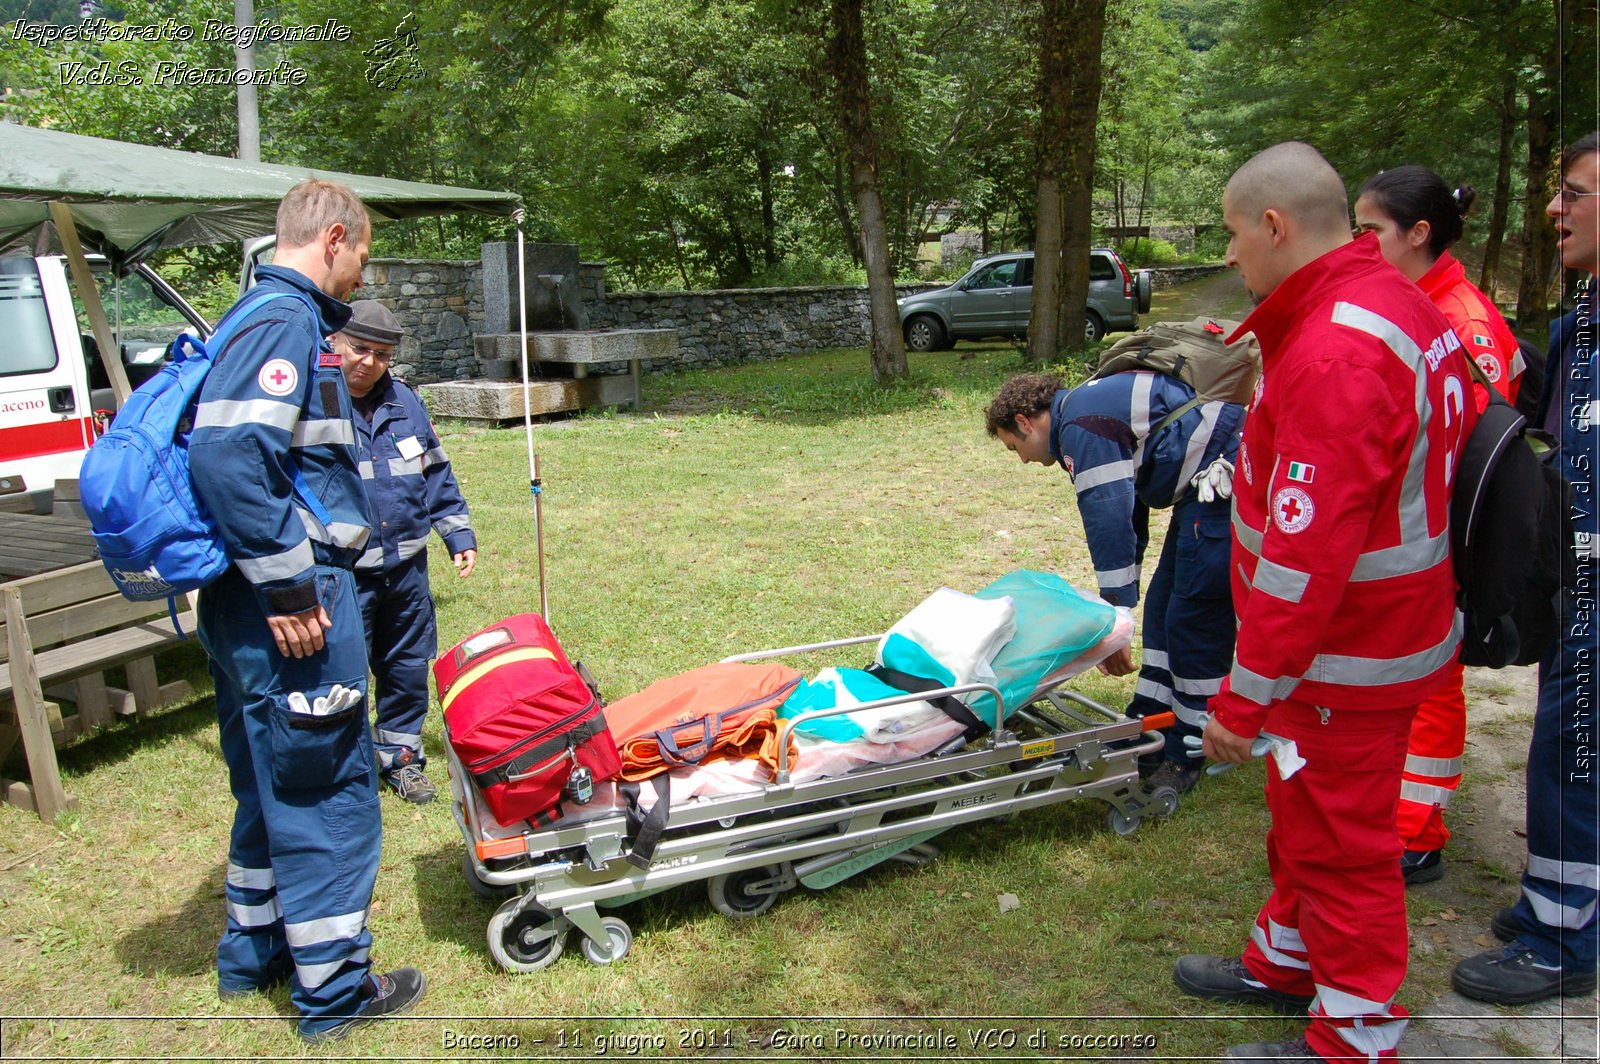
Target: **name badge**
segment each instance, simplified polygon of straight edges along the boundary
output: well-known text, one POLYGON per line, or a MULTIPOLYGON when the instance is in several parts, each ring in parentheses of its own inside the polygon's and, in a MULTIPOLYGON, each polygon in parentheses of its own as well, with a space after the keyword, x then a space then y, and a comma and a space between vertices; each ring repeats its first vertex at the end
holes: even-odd
POLYGON ((424 451, 424 447, 421 441, 415 437, 400 437, 396 442, 397 450, 402 458, 409 460, 418 458, 424 451))
POLYGON ((342 368, 342 358, 338 353, 325 351, 319 353, 319 359, 318 364, 319 368, 342 368))

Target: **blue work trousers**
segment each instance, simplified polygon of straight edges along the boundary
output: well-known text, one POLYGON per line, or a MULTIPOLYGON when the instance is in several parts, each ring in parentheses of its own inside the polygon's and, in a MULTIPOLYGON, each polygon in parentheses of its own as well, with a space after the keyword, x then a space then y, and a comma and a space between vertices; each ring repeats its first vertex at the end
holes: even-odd
POLYGON ((1172 710, 1179 722, 1166 732, 1165 757, 1186 765, 1197 764, 1182 739, 1202 734, 1207 704, 1232 666, 1236 627, 1228 576, 1231 505, 1227 499, 1203 503, 1192 495, 1175 505, 1162 551, 1144 599, 1142 663, 1129 715, 1140 716, 1172 710))
POLYGON ((223 990, 247 991, 264 987, 292 968, 291 1000, 301 1014, 300 1030, 311 1035, 356 1012, 368 974, 371 937, 365 924, 379 863, 381 824, 366 708, 367 660, 353 576, 347 569, 317 566, 317 597, 333 622, 322 651, 304 658, 284 657, 277 648, 253 589, 234 567, 200 593, 198 634, 211 659, 222 748, 236 805, 226 879, 227 923, 217 950, 219 983, 223 990), (312 708, 337 684, 361 692, 361 701, 343 712, 318 716, 299 711, 298 691, 312 708))
POLYGON ((429 584, 427 554, 425 550, 390 569, 357 572, 356 580, 368 643, 371 670, 375 679, 376 749, 380 772, 385 775, 406 764, 425 765, 421 731, 429 704, 429 662, 438 654, 435 612, 429 584))
POLYGON ((1597 970, 1597 890, 1600 884, 1600 767, 1597 763, 1596 670, 1597 645, 1594 588, 1595 560, 1583 559, 1574 588, 1566 591, 1562 639, 1540 665, 1539 695, 1526 772, 1528 864, 1522 879, 1522 894, 1513 911, 1522 941, 1533 946, 1545 962, 1579 974, 1597 970))

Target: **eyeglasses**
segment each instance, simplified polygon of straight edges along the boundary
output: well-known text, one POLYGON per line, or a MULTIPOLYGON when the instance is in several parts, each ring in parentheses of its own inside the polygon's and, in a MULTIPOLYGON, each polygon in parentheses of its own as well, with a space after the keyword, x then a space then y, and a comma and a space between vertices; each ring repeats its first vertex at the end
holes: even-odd
POLYGON ((382 350, 346 339, 345 343, 349 351, 358 358, 369 358, 380 364, 387 364, 391 362, 394 356, 394 349, 382 350))
POLYGON ((1559 188, 1556 194, 1564 206, 1570 207, 1580 199, 1600 196, 1600 191, 1581 191, 1563 183, 1559 188))

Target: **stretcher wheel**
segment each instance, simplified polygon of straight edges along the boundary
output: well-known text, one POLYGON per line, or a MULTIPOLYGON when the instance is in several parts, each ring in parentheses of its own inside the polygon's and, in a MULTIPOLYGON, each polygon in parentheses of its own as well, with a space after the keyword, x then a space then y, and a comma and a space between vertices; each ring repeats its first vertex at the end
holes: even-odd
POLYGON ((463 874, 469 888, 480 897, 493 900, 515 896, 518 890, 513 886, 495 886, 484 881, 477 873, 470 854, 463 854, 463 874))
POLYGON ((1142 814, 1127 815, 1117 808, 1113 807, 1108 811, 1107 822, 1111 830, 1120 836, 1127 837, 1136 832, 1143 822, 1144 818, 1142 814))
POLYGON ((487 935, 490 951, 496 962, 508 970, 522 972, 538 971, 554 963, 563 953, 568 924, 563 919, 534 903, 519 910, 520 899, 512 899, 501 906, 489 920, 487 935))
POLYGON ((1169 817, 1178 810, 1180 803, 1179 795, 1175 788, 1168 786, 1162 786, 1151 792, 1147 800, 1151 812, 1160 817, 1169 817))
POLYGON ((707 881, 707 892, 711 904, 717 912, 735 919, 751 919, 771 909, 780 891, 753 892, 750 888, 757 884, 768 881, 783 874, 781 866, 765 866, 717 876, 707 881))
POLYGON ((600 956, 595 940, 585 936, 580 946, 585 957, 592 963, 600 965, 610 964, 623 958, 631 947, 633 939, 631 930, 625 921, 617 917, 604 917, 601 922, 608 933, 610 941, 611 957, 600 956))

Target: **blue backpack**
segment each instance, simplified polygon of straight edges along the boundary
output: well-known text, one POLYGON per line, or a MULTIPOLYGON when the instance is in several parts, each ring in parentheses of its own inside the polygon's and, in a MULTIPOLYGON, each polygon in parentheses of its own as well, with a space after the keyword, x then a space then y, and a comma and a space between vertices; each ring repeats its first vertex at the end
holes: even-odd
MULTIPOLYGON (((80 471, 81 503, 88 516, 103 563, 122 596, 134 601, 168 600, 176 620, 176 596, 204 587, 222 575, 230 563, 218 529, 192 485, 188 449, 201 387, 213 365, 212 352, 221 353, 244 320, 256 309, 277 298, 298 298, 315 312, 303 297, 270 292, 235 306, 205 344, 186 332, 175 343, 171 362, 131 394, 108 432, 96 440, 86 455, 80 471)), ((332 521, 294 467, 296 490, 324 525, 332 521)))

